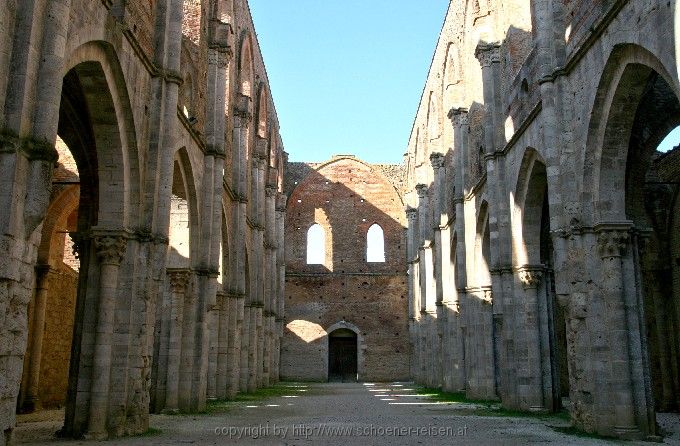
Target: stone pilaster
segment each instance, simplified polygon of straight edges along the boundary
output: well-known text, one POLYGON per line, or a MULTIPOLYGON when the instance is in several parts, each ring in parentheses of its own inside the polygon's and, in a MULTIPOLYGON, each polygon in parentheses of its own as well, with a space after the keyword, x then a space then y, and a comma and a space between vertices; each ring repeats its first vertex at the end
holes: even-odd
POLYGON ((99 235, 94 238, 96 254, 100 264, 98 316, 95 331, 95 337, 90 395, 89 416, 87 436, 93 439, 103 439, 108 437, 107 426, 111 365, 112 359, 112 342, 116 293, 118 285, 118 275, 120 264, 126 251, 127 239, 119 235, 99 235))
POLYGON ((636 419, 631 376, 629 351, 630 343, 627 320, 621 257, 626 252, 630 239, 629 228, 606 225, 601 225, 598 230, 597 248, 601 258, 602 287, 604 302, 606 332, 609 339, 609 357, 607 363, 607 375, 612 393, 607 396, 609 405, 613 410, 610 421, 614 427, 615 433, 623 437, 636 435, 639 431, 636 419))
POLYGON ((179 413, 179 388, 181 364, 182 338, 183 339, 182 333, 184 316, 184 309, 188 287, 191 277, 191 272, 187 269, 168 269, 167 274, 170 285, 171 295, 170 309, 169 338, 167 345, 167 362, 166 383, 165 406, 162 412, 169 413, 179 413))
POLYGON ((229 300, 225 291, 219 290, 217 293, 217 304, 218 310, 216 326, 217 330, 216 374, 215 383, 216 390, 215 397, 220 400, 226 399, 229 378, 228 371, 229 352, 228 348, 229 332, 231 328, 229 322, 229 300))
POLYGON ((48 289, 48 280, 49 274, 52 270, 50 266, 45 264, 36 266, 36 281, 35 294, 32 312, 32 332, 31 341, 28 352, 30 352, 27 375, 28 380, 25 397, 22 406, 22 411, 27 412, 32 412, 40 408, 39 393, 40 373, 45 320, 48 289))
POLYGON ((455 270, 451 271, 455 279, 456 294, 455 311, 451 322, 455 322, 452 328, 458 335, 453 337, 452 341, 455 346, 455 350, 452 368, 455 372, 452 378, 452 386, 456 391, 464 390, 466 386, 466 358, 464 358, 464 336, 465 322, 464 318, 467 282, 466 265, 465 226, 465 208, 466 182, 469 122, 467 109, 462 108, 449 110, 448 116, 452 123, 454 133, 453 150, 454 164, 456 172, 454 187, 454 195, 455 219, 454 226, 456 245, 455 270))
POLYGON ((275 349, 273 355, 274 362, 272 374, 273 378, 273 382, 279 382, 280 364, 281 340, 283 336, 283 330, 285 319, 285 272, 286 268, 285 263, 285 226, 286 204, 287 198, 283 193, 278 193, 276 197, 276 235, 278 248, 276 254, 276 266, 277 270, 276 291, 276 301, 272 311, 275 313, 275 349))
POLYGON ((226 294, 229 308, 228 317, 228 334, 227 357, 227 379, 226 398, 232 398, 238 393, 240 386, 240 375, 241 369, 240 365, 242 329, 244 314, 244 295, 237 293, 231 292, 226 294))
POLYGON ((519 384, 517 389, 519 397, 519 406, 520 410, 539 411, 547 410, 543 393, 543 368, 541 350, 542 341, 540 336, 539 293, 539 286, 543 277, 543 266, 523 266, 518 269, 519 280, 524 290, 524 294, 521 298, 523 305, 518 308, 518 322, 515 333, 517 358, 518 369, 524 373, 519 372, 519 384), (516 331, 521 327, 522 332, 516 331))

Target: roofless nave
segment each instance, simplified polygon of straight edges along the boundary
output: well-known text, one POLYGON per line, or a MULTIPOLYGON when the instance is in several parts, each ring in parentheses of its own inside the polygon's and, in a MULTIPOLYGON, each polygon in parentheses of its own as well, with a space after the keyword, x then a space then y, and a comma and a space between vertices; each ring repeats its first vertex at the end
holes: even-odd
POLYGON ((0 3, 0 288, 0 445, 12 442, 17 413, 66 405, 62 436, 100 439, 146 432, 151 412, 202 411, 208 399, 223 399, 287 378, 300 379, 302 361, 315 378, 404 379, 465 394, 468 398, 498 400, 508 409, 548 412, 567 408, 577 429, 624 438, 655 438, 657 413, 680 410, 680 151, 656 152, 659 142, 680 123, 677 2, 476 0, 450 2, 402 166, 369 165, 344 155, 321 165, 287 163, 263 63, 246 0, 8 0, 0 3), (321 260, 306 261, 309 233, 323 241, 321 260), (368 233, 382 235, 383 257, 370 257, 368 233))

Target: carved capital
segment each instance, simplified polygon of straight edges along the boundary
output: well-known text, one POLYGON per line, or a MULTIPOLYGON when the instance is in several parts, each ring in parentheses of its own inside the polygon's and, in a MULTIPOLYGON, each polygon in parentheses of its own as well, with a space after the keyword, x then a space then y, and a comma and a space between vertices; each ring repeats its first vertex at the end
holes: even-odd
POLYGON ((119 265, 123 258, 126 248, 126 238, 122 236, 106 235, 99 235, 94 237, 94 242, 96 250, 97 256, 102 264, 115 265, 119 265))
POLYGON ((276 198, 277 193, 277 189, 275 186, 269 185, 265 187, 265 194, 267 198, 276 198))
POLYGON ((445 158, 443 154, 436 152, 435 152, 430 155, 430 161, 432 166, 435 170, 439 169, 443 167, 445 162, 445 158))
POLYGON ((493 302, 493 292, 491 288, 484 288, 482 291, 482 301, 484 304, 491 305, 493 302))
POLYGON ((276 211, 280 212, 284 212, 286 211, 287 203, 287 197, 286 195, 282 193, 278 193, 276 199, 276 211))
POLYGON ((421 198, 421 199, 426 197, 428 190, 428 186, 424 184, 419 184, 415 187, 419 198, 421 198))
POLYGON ((539 285, 543 277, 543 269, 535 267, 523 267, 518 270, 519 279, 525 290, 536 289, 539 285))
POLYGON ((490 66, 495 63, 500 63, 500 45, 497 43, 480 43, 477 47, 475 51, 475 56, 479 61, 482 68, 486 68, 490 66))
POLYGON ((408 207, 406 210, 406 215, 408 220, 411 221, 416 221, 418 217, 418 210, 415 208, 408 207))
POLYGON ((452 108, 448 113, 448 117, 454 126, 459 126, 468 125, 468 110, 464 108, 452 108))
POLYGON ((239 94, 235 102, 233 113, 236 120, 237 125, 243 127, 247 127, 250 122, 252 118, 252 102, 251 98, 242 94, 239 94))
POLYGON ((598 237, 598 250, 602 258, 613 257, 620 257, 625 251, 630 240, 630 236, 628 230, 618 229, 606 229, 599 232, 598 237))
POLYGON ((190 271, 186 269, 168 269, 166 272, 169 280, 172 292, 176 293, 181 294, 185 293, 190 279, 190 271))

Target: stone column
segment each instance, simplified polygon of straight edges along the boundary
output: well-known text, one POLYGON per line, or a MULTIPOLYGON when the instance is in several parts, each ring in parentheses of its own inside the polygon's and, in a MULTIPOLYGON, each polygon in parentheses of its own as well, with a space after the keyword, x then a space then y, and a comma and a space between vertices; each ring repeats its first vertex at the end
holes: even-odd
POLYGON ((237 355, 234 362, 239 365, 232 375, 234 387, 229 388, 228 395, 234 395, 239 391, 245 391, 247 387, 248 367, 248 355, 250 306, 245 303, 246 293, 251 293, 246 288, 246 247, 245 240, 247 236, 246 225, 248 212, 247 177, 250 127, 252 122, 252 106, 251 99, 245 95, 239 94, 233 111, 234 117, 232 160, 232 165, 234 169, 232 177, 232 187, 237 197, 237 201, 234 205, 235 211, 233 215, 234 221, 232 239, 234 247, 234 254, 231 275, 233 281, 232 292, 236 299, 235 312, 236 320, 234 342, 239 344, 234 346, 233 352, 237 355))
POLYGON ((220 315, 221 311, 220 307, 221 297, 217 293, 215 302, 208 310, 207 321, 208 319, 209 337, 208 359, 207 376, 207 392, 206 396, 208 401, 217 399, 218 362, 219 351, 220 321, 220 315))
POLYGON ((192 387, 194 370, 197 366, 195 363, 195 357, 197 329, 197 299, 196 292, 196 288, 188 290, 185 294, 185 298, 183 312, 180 363, 178 401, 179 409, 183 411, 191 411, 193 395, 193 391, 192 387))
POLYGON ((455 316, 456 324, 453 328, 458 335, 452 339, 456 346, 453 367, 455 374, 452 379, 452 385, 456 391, 464 390, 466 386, 466 358, 464 358, 465 328, 465 323, 464 319, 467 281, 466 264, 465 223, 465 196, 468 192, 466 186, 469 123, 467 110, 462 108, 449 110, 448 116, 454 126, 454 165, 456 170, 454 199, 455 213, 455 221, 454 225, 456 237, 456 271, 451 272, 456 279, 456 292, 457 303, 455 307, 457 311, 455 316))
POLYGON ((178 406, 182 343, 183 313, 186 296, 187 287, 190 281, 191 273, 188 269, 168 269, 167 273, 170 284, 171 292, 171 298, 169 336, 167 358, 167 366, 166 389, 164 413, 179 413, 179 404, 178 406))
POLYGON ((614 426, 615 433, 623 437, 628 436, 635 436, 639 431, 636 421, 630 367, 629 346, 630 342, 628 334, 622 271, 622 254, 626 251, 630 238, 628 229, 603 225, 597 228, 598 234, 598 249, 602 262, 601 290, 603 291, 605 318, 604 322, 609 340, 608 380, 610 384, 611 394, 607 395, 608 403, 613 410, 611 421, 614 426))
POLYGON ((434 261, 433 265, 436 313, 436 318, 433 329, 434 369, 432 382, 437 387, 442 387, 444 379, 444 367, 448 370, 446 362, 446 349, 448 345, 448 339, 444 339, 447 316, 444 305, 444 299, 445 289, 448 285, 450 242, 448 242, 448 232, 446 216, 443 210, 446 197, 446 172, 444 167, 445 157, 440 153, 431 153, 430 159, 434 175, 434 183, 432 213, 432 220, 431 224, 434 231, 434 261))
POLYGON ((98 440, 108 438, 107 426, 112 346, 115 304, 118 281, 119 268, 125 252, 127 241, 126 237, 119 235, 100 235, 93 237, 97 256, 100 262, 99 295, 97 324, 95 330, 95 337, 92 372, 88 428, 87 438, 98 440))
POLYGON ((276 266, 276 252, 277 248, 276 239, 276 197, 277 191, 274 185, 268 184, 265 191, 266 195, 265 218, 264 217, 265 231, 265 272, 264 277, 265 285, 264 308, 264 319, 263 323, 264 329, 263 368, 263 386, 269 386, 271 382, 272 362, 274 341, 273 335, 275 314, 273 306, 277 285, 276 280, 278 273, 276 266))
POLYGON ((226 400, 229 376, 228 374, 229 348, 228 344, 231 327, 229 323, 229 316, 230 312, 229 305, 229 300, 226 293, 222 291, 218 291, 217 295, 218 309, 216 328, 218 332, 217 337, 216 379, 216 398, 220 400, 226 400))
POLYGON ((249 358, 252 352, 250 352, 250 333, 252 308, 251 304, 247 302, 248 299, 247 294, 244 298, 244 305, 243 318, 241 324, 241 342, 240 361, 239 384, 239 388, 240 392, 248 392, 249 374, 249 358))
POLYGON ((24 402, 22 410, 25 412, 32 412, 40 408, 39 391, 40 373, 45 323, 45 315, 48 290, 49 288, 48 283, 49 273, 52 271, 49 265, 45 264, 36 266, 36 284, 35 297, 32 314, 33 319, 32 322, 33 331, 31 336, 30 355, 28 365, 28 380, 24 402))
POLYGON ((281 341, 283 334, 285 310, 285 253, 284 249, 285 243, 285 219, 287 196, 279 192, 276 197, 276 221, 275 228, 277 243, 276 257, 275 260, 277 272, 276 283, 276 299, 272 309, 275 314, 274 322, 275 338, 274 358, 272 374, 274 383, 279 382, 280 368, 280 355, 281 341))
POLYGON ((433 278, 431 277, 433 264, 431 256, 432 238, 430 235, 431 229, 430 213, 428 191, 428 186, 423 184, 417 184, 416 189, 418 196, 419 233, 418 246, 419 253, 420 287, 420 294, 421 298, 420 307, 420 312, 425 312, 434 302, 433 289, 433 278))
POLYGON ((517 348, 519 369, 519 383, 518 388, 520 409, 532 411, 545 411, 546 407, 543 394, 543 376, 541 346, 539 303, 539 287, 543 274, 543 269, 540 265, 535 267, 523 266, 518 271, 520 281, 525 291, 523 298, 524 305, 519 308, 518 315, 518 327, 523 327, 521 332, 515 332, 516 344, 522 348, 517 348))
POLYGON ((262 387, 264 383, 264 369, 265 327, 264 312, 266 281, 265 277, 266 265, 265 239, 266 179, 267 157, 266 144, 262 149, 258 150, 257 165, 258 177, 257 192, 258 198, 256 211, 257 215, 256 219, 257 225, 256 229, 257 233, 257 248, 259 252, 257 267, 258 272, 257 291, 257 306, 256 318, 257 330, 256 337, 257 341, 256 372, 257 370, 256 383, 256 387, 262 387))
POLYGON ((494 292, 491 327, 494 351, 498 353, 495 357, 500 363, 494 365, 494 391, 500 394, 508 384, 502 375, 501 370, 512 369, 511 365, 506 363, 507 353, 503 348, 504 336, 495 334, 511 327, 512 321, 505 312, 505 296, 512 294, 513 287, 510 218, 509 204, 506 198, 509 194, 506 189, 505 166, 503 119, 504 111, 500 95, 501 89, 500 43, 480 44, 474 51, 482 69, 484 102, 485 107, 484 126, 484 135, 486 174, 486 186, 489 198, 488 221, 491 242, 490 259, 491 286, 494 292))
POLYGON ((408 224, 406 232, 407 246, 408 278, 408 306, 409 328, 409 340, 411 348, 411 364, 410 373, 414 380, 419 381, 417 364, 419 364, 419 358, 420 354, 419 347, 419 322, 420 304, 418 300, 419 290, 419 276, 417 267, 418 239, 418 210, 407 206, 406 213, 408 224))
POLYGON ((226 398, 231 399, 235 397, 239 390, 240 373, 241 340, 243 317, 243 309, 244 295, 231 292, 227 294, 228 308, 228 333, 227 356, 227 379, 226 398))

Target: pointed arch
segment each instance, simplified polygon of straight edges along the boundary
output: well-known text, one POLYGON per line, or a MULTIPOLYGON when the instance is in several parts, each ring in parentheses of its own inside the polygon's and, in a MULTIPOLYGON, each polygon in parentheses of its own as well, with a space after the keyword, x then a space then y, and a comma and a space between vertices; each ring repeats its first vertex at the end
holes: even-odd
POLYGON ((520 168, 514 195, 513 230, 514 259, 517 266, 526 265, 537 265, 541 263, 541 230, 544 202, 547 197, 547 173, 545 164, 539 153, 535 149, 528 147, 525 152, 520 168))
MULTIPOLYGON (((625 220, 625 184, 629 143, 638 107, 646 94, 649 83, 654 76, 664 83, 675 98, 680 97, 678 87, 670 74, 659 59, 647 49, 633 44, 620 44, 613 49, 603 71, 593 105, 592 117, 589 127, 585 153, 583 185, 584 212, 595 221, 616 220, 625 220)), ((679 124, 677 115, 663 117, 667 120, 666 131, 653 136, 659 137, 658 144, 666 133, 679 124)))
POLYGON ((326 250, 325 232, 322 226, 315 222, 307 231, 307 245, 306 264, 325 264, 326 250))
POLYGON ((375 223, 369 227, 366 237, 366 260, 370 263, 381 263, 385 262, 385 252, 384 231, 378 223, 375 223))
POLYGON ((264 139, 267 135, 268 127, 268 98, 266 85, 262 82, 259 87, 258 92, 257 122, 257 136, 264 139))
POLYGON ((475 265, 477 285, 484 286, 491 284, 490 266, 490 235, 489 222, 488 203, 485 199, 480 206, 477 222, 475 244, 475 265))
MULTIPOLYGON (((428 136, 429 142, 440 138, 441 134, 440 115, 439 109, 440 109, 438 101, 437 96, 434 91, 431 91, 429 95, 428 111, 427 118, 428 132, 428 136)), ((430 150, 431 152, 435 150, 430 150)))
POLYGON ((254 80, 253 55, 251 35, 245 31, 242 36, 239 54, 238 65, 239 72, 238 74, 240 93, 245 96, 249 97, 253 96, 254 80))

